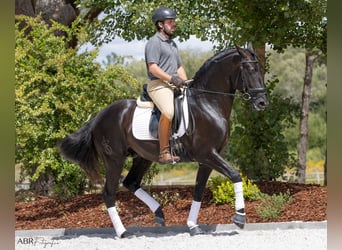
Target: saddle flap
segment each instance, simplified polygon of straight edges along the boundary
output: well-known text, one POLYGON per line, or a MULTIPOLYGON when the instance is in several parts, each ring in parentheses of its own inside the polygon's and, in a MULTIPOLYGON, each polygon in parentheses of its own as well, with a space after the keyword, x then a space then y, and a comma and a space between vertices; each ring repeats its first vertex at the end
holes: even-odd
POLYGON ((158 127, 161 114, 160 110, 155 106, 154 107, 151 112, 151 116, 149 124, 149 129, 150 133, 154 138, 158 138, 158 127))
MULTIPOLYGON (((173 119, 171 128, 172 134, 177 134, 178 131, 183 117, 183 104, 184 96, 182 95, 178 95, 174 100, 174 117, 173 119)), ((149 130, 151 134, 152 135, 156 138, 158 138, 158 127, 161 114, 160 110, 155 105, 152 111, 149 126, 149 130)))
POLYGON ((147 84, 143 84, 142 89, 143 90, 141 94, 137 99, 137 106, 143 108, 153 108, 154 106, 154 104, 147 91, 147 84))
POLYGON ((142 88, 143 90, 143 92, 142 92, 140 97, 141 101, 153 102, 152 101, 152 100, 149 95, 147 91, 147 84, 143 84, 142 88))

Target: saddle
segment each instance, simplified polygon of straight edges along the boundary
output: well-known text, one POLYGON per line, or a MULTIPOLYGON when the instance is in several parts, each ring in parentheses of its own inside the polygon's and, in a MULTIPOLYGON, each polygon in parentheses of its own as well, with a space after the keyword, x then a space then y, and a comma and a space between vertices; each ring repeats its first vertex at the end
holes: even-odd
MULTIPOLYGON (((137 101, 138 106, 147 108, 148 107, 153 107, 151 116, 149 124, 149 130, 152 136, 156 138, 158 138, 158 126, 161 114, 160 110, 154 104, 147 91, 147 84, 143 84, 142 88, 142 92, 137 101)), ((184 100, 182 92, 177 90, 175 91, 174 100, 174 117, 172 123, 171 129, 172 134, 177 133, 179 129, 183 115, 183 100, 184 100)))

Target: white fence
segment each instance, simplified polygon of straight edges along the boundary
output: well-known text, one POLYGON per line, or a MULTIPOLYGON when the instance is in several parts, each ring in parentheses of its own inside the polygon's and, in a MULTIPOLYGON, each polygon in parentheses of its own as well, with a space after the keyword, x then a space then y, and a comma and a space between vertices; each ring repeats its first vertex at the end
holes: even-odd
MULTIPOLYGON (((324 182, 324 172, 316 171, 315 172, 307 173, 306 174, 306 183, 315 184, 323 184, 324 182)), ((293 181, 297 178, 296 177, 295 173, 285 173, 281 179, 285 181, 293 181)))
MULTIPOLYGON (((189 175, 185 178, 180 177, 170 178, 163 178, 162 174, 159 178, 155 179, 152 184, 155 185, 194 185, 195 183, 195 177, 189 178, 189 175)), ((321 186, 324 182, 324 172, 315 171, 317 172, 306 173, 306 183, 315 184, 321 184, 321 186)), ((22 190, 28 190, 30 187, 30 183, 26 182, 22 183, 16 182, 15 185, 15 191, 22 190)), ((285 173, 282 178, 279 179, 282 181, 287 181, 292 182, 296 179, 296 175, 293 173, 285 173)))

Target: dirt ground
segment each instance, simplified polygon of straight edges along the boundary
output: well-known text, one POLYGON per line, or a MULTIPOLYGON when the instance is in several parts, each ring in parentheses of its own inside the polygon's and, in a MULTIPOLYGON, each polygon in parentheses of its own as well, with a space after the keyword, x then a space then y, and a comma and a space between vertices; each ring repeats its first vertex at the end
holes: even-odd
MULTIPOLYGON (((19 192, 16 196, 15 212, 16 222, 16 230, 31 229, 76 228, 103 228, 112 227, 112 225, 102 200, 101 194, 88 194, 79 196, 67 202, 61 202, 52 197, 38 196, 34 196, 32 201, 23 201, 23 194, 19 192)), ((257 185, 263 193, 274 194, 284 193, 289 190, 292 198, 292 202, 286 206, 281 216, 271 222, 300 221, 322 221, 327 220, 327 186, 297 184, 280 182, 258 182, 257 185)), ((166 204, 163 208, 167 226, 176 225, 186 225, 186 220, 191 206, 193 186, 176 186, 172 187, 153 187, 148 192, 158 194, 160 198, 164 196, 166 204)), ((126 227, 135 226, 156 226, 153 220, 153 214, 146 205, 145 205, 131 193, 127 191, 119 191, 117 195, 117 203, 122 221, 126 227)), ((221 205, 215 205, 210 191, 206 188, 198 220, 198 224, 227 224, 231 223, 230 218, 234 213, 234 209, 229 204, 221 205)), ((260 218, 255 209, 260 205, 260 201, 246 201, 245 205, 247 217, 247 223, 270 222, 260 218)))

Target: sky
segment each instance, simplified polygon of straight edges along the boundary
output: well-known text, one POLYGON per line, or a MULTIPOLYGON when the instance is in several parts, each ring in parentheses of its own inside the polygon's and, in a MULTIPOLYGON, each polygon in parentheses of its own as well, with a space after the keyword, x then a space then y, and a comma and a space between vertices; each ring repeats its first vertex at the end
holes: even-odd
MULTIPOLYGON (((96 59, 100 64, 102 61, 106 61, 106 56, 113 52, 120 56, 132 56, 139 60, 144 58, 144 50, 147 40, 138 41, 136 40, 128 42, 120 38, 116 38, 111 42, 104 45, 100 47, 99 54, 96 59)), ((193 49, 198 50, 203 52, 210 51, 213 47, 213 43, 206 41, 202 41, 198 39, 194 36, 191 36, 189 40, 181 42, 176 38, 174 39, 178 46, 179 50, 188 49, 193 49)), ((89 44, 85 44, 87 45, 82 46, 79 51, 82 52, 86 50, 89 51, 95 48, 89 44)))

